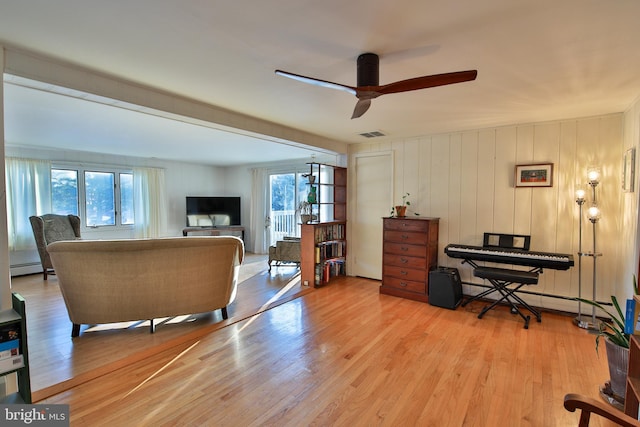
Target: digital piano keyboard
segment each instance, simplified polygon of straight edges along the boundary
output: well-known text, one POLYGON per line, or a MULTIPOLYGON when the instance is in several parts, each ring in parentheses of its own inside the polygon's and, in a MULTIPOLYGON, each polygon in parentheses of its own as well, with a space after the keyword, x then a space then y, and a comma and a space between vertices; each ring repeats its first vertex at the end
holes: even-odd
POLYGON ((449 257, 469 260, 499 263, 560 270, 566 270, 574 265, 573 255, 569 254, 565 254, 544 252, 539 252, 509 248, 474 246, 455 244, 450 244, 445 247, 445 252, 449 257))

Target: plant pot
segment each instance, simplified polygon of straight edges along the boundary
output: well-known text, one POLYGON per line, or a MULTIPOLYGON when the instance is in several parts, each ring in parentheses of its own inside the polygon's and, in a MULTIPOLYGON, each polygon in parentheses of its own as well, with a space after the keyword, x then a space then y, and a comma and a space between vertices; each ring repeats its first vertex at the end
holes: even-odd
POLYGON ((407 207, 405 206, 395 206, 395 210, 397 218, 398 217, 405 217, 406 215, 406 211, 407 207))
POLYGON ((610 376, 610 382, 612 391, 615 399, 624 403, 624 399, 626 387, 626 382, 628 367, 629 349, 620 346, 606 339, 606 350, 610 376))
POLYGON ((308 214, 301 214, 300 216, 302 224, 306 224, 311 220, 312 216, 308 214))

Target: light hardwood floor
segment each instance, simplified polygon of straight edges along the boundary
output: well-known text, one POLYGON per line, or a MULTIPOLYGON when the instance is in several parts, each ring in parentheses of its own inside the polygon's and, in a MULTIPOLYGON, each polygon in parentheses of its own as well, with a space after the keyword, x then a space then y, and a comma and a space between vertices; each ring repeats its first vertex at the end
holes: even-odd
MULTIPOLYGON (((479 320, 477 314, 484 304, 478 301, 453 311, 378 293, 379 282, 356 278, 344 278, 263 312, 152 355, 41 401, 50 404, 70 404, 71 426, 149 426, 153 425, 220 426, 304 426, 308 425, 371 426, 577 426, 578 416, 563 409, 563 396, 570 391, 598 398, 598 386, 608 378, 605 355, 596 356, 593 335, 572 325, 572 318, 544 312, 542 323, 533 322, 527 331, 521 319, 502 306, 479 320)), ((612 425, 595 418, 593 426, 612 425)))
POLYGON ((148 322, 130 322, 89 327, 83 326, 81 337, 71 340, 71 326, 58 285, 57 278, 51 274, 46 282, 41 275, 32 275, 12 278, 12 291, 25 296, 27 307, 27 321, 31 382, 34 400, 39 400, 48 396, 146 357, 159 351, 196 338, 208 332, 246 318, 311 290, 299 285, 299 270, 294 267, 273 268, 270 274, 267 269, 266 256, 247 253, 241 268, 237 299, 228 308, 229 319, 223 320, 219 311, 211 313, 156 320, 156 334, 148 333, 148 322))

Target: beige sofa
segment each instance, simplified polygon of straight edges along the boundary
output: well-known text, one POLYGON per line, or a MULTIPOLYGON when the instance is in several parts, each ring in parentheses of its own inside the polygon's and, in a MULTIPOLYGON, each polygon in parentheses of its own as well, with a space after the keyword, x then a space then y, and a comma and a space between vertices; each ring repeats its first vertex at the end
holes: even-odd
POLYGON ((227 307, 235 299, 239 269, 244 257, 243 241, 235 237, 193 236, 185 237, 150 239, 63 241, 51 243, 47 248, 51 258, 70 319, 73 324, 72 337, 79 336, 81 324, 100 324, 139 320, 151 320, 151 333, 154 329, 153 319, 157 318, 205 312, 221 309, 223 318, 228 318, 227 307))

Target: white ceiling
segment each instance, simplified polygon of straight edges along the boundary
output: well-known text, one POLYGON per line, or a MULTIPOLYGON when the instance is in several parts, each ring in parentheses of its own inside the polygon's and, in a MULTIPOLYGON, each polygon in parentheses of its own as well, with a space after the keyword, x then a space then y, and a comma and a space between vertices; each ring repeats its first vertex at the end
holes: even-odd
MULTIPOLYGON (((26 0, 16 1, 0 0, 0 43, 23 48, 254 117, 340 141, 355 143, 368 141, 358 134, 378 129, 388 135, 381 140, 394 140, 453 131, 596 115, 624 111, 640 93, 640 0, 357 0, 343 1, 275 0, 258 2, 182 0, 178 1, 137 0, 133 2, 107 2, 100 0, 26 0), (356 98, 344 92, 309 85, 274 75, 275 68, 348 85, 356 85, 356 57, 365 51, 380 54, 380 84, 418 76, 477 68, 477 81, 379 97, 362 118, 350 120, 356 98)), ((213 162, 226 146, 230 154, 245 158, 253 152, 266 161, 266 154, 251 148, 239 150, 239 134, 214 140, 206 126, 173 122, 165 128, 154 114, 129 123, 123 108, 113 114, 117 124, 79 116, 76 99, 62 97, 63 106, 41 100, 53 95, 8 85, 5 114, 16 114, 15 120, 6 120, 7 139, 31 141, 46 139, 48 144, 78 144, 86 148, 99 139, 94 133, 90 139, 79 124, 90 121, 120 154, 166 158, 197 152, 199 160, 213 162), (74 120, 76 129, 38 128, 64 121, 66 114, 74 120), (13 128, 22 118, 28 121, 24 129, 13 128), (144 132, 134 126, 142 122, 144 132)), ((86 114, 104 105, 81 106, 86 114)), ((300 149, 269 144, 269 154, 278 147, 300 149)))

